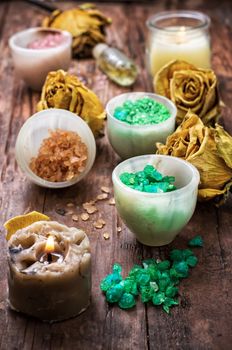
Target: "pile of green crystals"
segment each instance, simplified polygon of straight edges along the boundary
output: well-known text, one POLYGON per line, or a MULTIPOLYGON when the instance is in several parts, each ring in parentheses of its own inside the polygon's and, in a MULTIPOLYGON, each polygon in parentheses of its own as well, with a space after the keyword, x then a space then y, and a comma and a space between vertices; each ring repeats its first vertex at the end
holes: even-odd
POLYGON ((174 184, 175 180, 175 176, 164 176, 155 169, 154 166, 148 164, 144 167, 143 171, 139 171, 135 173, 131 173, 125 172, 120 175, 120 179, 124 184, 133 189, 143 192, 157 193, 168 192, 175 190, 176 188, 174 184))
MULTIPOLYGON (((178 250, 180 249, 175 249, 170 252, 169 260, 158 261, 154 259, 149 259, 142 262, 143 266, 135 265, 130 271, 127 277, 123 279, 122 274, 122 268, 120 264, 114 264, 112 273, 108 275, 101 281, 100 288, 106 295, 107 302, 112 303, 118 303, 118 306, 123 309, 129 309, 136 305, 136 297, 140 296, 142 303, 151 302, 154 306, 162 305, 163 310, 167 313, 171 312, 169 308, 179 304, 178 299, 176 299, 178 292, 178 286, 181 280, 181 279, 189 277, 189 269, 197 265, 198 259, 190 249, 178 250)), ((193 246, 202 246, 203 242, 201 236, 196 236, 196 244, 194 245, 194 239, 189 242, 193 246), (198 244, 201 240, 201 245, 198 244)))
POLYGON ((114 111, 114 117, 119 120, 127 123, 131 125, 151 125, 158 124, 166 120, 170 117, 170 113, 168 109, 162 104, 149 97, 145 97, 137 100, 136 101, 128 100, 121 106, 116 107, 114 111))

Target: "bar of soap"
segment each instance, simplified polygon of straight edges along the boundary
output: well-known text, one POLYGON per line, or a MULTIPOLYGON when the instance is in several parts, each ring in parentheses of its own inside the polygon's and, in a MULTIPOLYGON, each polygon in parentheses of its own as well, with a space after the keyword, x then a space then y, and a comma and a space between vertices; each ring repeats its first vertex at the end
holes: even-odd
POLYGON ((12 309, 35 317, 45 321, 57 321, 67 319, 75 316, 86 310, 90 302, 91 286, 91 258, 89 240, 85 232, 76 228, 66 226, 54 221, 40 221, 34 223, 27 227, 19 230, 12 236, 8 242, 8 257, 9 271, 8 275, 9 297, 9 304, 12 309), (57 260, 48 262, 46 259, 45 246, 49 236, 53 236, 55 241, 55 247, 54 251, 57 255, 57 260))

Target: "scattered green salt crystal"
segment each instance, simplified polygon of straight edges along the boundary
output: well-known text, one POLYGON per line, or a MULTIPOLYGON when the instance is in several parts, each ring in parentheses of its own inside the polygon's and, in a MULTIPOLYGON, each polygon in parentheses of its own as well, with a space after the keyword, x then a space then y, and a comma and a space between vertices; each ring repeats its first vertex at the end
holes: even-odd
POLYGON ((124 309, 128 309, 131 308, 136 305, 135 299, 133 295, 129 293, 124 293, 120 299, 118 304, 120 308, 124 309))
POLYGON ((191 255, 193 256, 189 256, 186 260, 186 263, 191 267, 195 267, 197 264, 198 260, 196 256, 195 255, 191 255))
POLYGON ((176 271, 179 275, 179 277, 184 278, 188 277, 189 271, 188 264, 184 261, 180 261, 178 262, 174 262, 173 266, 176 271))
POLYGON ((171 297, 171 298, 175 296, 176 296, 176 295, 178 292, 178 288, 173 285, 169 285, 166 290, 165 293, 167 297, 171 297))
MULTIPOLYGON (((162 305, 163 310, 167 313, 170 313, 170 308, 178 304, 178 300, 174 299, 178 293, 178 286, 182 278, 188 277, 189 273, 189 267, 195 267, 198 261, 191 249, 173 249, 170 253, 170 260, 157 261, 154 259, 147 259, 142 262, 142 266, 138 265, 134 265, 126 278, 122 279, 122 268, 120 264, 113 264, 113 272, 107 276, 101 281, 100 288, 106 295, 106 300, 110 303, 118 303, 119 307, 123 309, 128 309, 133 307, 136 303, 135 297, 140 296, 142 303, 151 302, 155 305, 162 305)), ((148 167, 146 171, 150 171, 151 167, 148 167)))
POLYGON ((197 235, 188 242, 188 245, 192 247, 203 247, 204 241, 203 243, 203 238, 199 235, 197 235))
POLYGON ((158 292, 154 294, 152 299, 152 303, 155 305, 161 305, 165 300, 165 294, 162 292, 158 292))
POLYGON ((110 303, 114 303, 119 301, 123 293, 124 289, 120 284, 117 284, 107 290, 106 295, 106 300, 110 303))

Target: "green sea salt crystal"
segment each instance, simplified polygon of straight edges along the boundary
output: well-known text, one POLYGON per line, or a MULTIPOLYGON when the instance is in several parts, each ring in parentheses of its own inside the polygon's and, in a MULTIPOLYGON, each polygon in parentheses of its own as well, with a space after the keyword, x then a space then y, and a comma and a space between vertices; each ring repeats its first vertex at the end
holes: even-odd
POLYGON ((157 266, 158 270, 162 271, 167 270, 170 268, 170 262, 169 260, 165 260, 160 262, 157 264, 157 266))
POLYGON ((170 259, 173 261, 182 261, 183 259, 183 255, 182 251, 177 249, 173 249, 170 253, 170 259))
POLYGON ((193 255, 191 256, 190 256, 186 259, 186 263, 191 267, 195 267, 197 265, 198 261, 197 257, 193 255))
POLYGON ((135 101, 129 100, 125 101, 122 106, 116 107, 114 111, 114 117, 119 120, 128 124, 133 125, 153 125, 158 124, 168 119, 171 115, 168 109, 161 103, 157 102, 153 99, 146 96, 135 101))
POLYGON ((173 298, 178 292, 178 288, 173 285, 169 285, 166 289, 165 291, 165 295, 168 297, 173 298))
POLYGON ((183 278, 189 277, 188 276, 189 270, 188 265, 185 261, 177 261, 179 262, 174 262, 173 267, 182 279, 183 278))
POLYGON ((194 255, 193 251, 189 249, 184 249, 183 251, 182 249, 182 254, 183 260, 187 259, 189 257, 194 255))
POLYGON ((144 270, 143 271, 143 272, 137 274, 136 277, 136 281, 139 285, 144 286, 149 284, 151 278, 149 272, 150 271, 144 270))
POLYGON ((166 298, 164 293, 162 292, 158 292, 154 294, 152 299, 152 303, 155 305, 160 305, 165 301, 165 297, 166 298))
POLYGON ((121 297, 118 304, 120 308, 124 309, 128 309, 131 308, 136 305, 136 303, 135 299, 133 295, 129 293, 123 293, 121 297))
POLYGON ((110 303, 114 303, 119 301, 124 291, 124 287, 119 284, 117 284, 107 290, 106 295, 106 300, 110 303))
POLYGON ((188 245, 192 247, 203 247, 204 242, 203 241, 202 237, 199 235, 197 235, 188 242, 188 245))
POLYGON ((140 294, 142 302, 144 303, 152 300, 153 296, 155 292, 155 291, 150 285, 148 286, 141 286, 140 289, 140 294))
POLYGON ((125 172, 120 175, 120 179, 125 185, 129 187, 143 192, 156 193, 168 192, 172 191, 176 189, 175 185, 172 183, 175 181, 175 177, 171 176, 164 176, 155 169, 152 165, 149 164, 144 167, 143 171, 139 171, 134 173, 125 172))

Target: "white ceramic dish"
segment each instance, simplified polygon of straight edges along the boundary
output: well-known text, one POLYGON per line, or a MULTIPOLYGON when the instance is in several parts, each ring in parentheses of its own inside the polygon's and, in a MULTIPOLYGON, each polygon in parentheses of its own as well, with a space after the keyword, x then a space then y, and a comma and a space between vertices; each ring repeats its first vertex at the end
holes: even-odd
POLYGON ((106 107, 107 117, 107 130, 108 138, 114 150, 123 160, 134 156, 155 153, 156 147, 156 142, 160 142, 165 143, 167 137, 175 130, 176 108, 173 102, 165 97, 156 94, 143 92, 132 92, 128 93, 122 94, 113 98, 108 102, 106 107), (151 98, 167 107, 171 114, 169 118, 165 121, 155 125, 131 125, 114 118, 114 111, 117 106, 122 106, 125 101, 130 100, 134 101, 146 97, 144 96, 151 98))
POLYGON ((16 74, 26 82, 26 84, 34 90, 41 90, 47 75, 51 71, 62 69, 67 70, 71 62, 71 53, 72 37, 69 32, 56 29, 44 28, 37 27, 24 30, 13 35, 9 40, 9 44, 13 59, 16 74), (51 33, 59 33, 64 36, 64 40, 58 46, 41 49, 37 49, 27 48, 28 44, 35 40, 51 33))
POLYGON ((54 188, 61 188, 70 186, 78 182, 85 177, 90 170, 94 162, 96 153, 96 145, 94 137, 91 130, 85 121, 76 115, 66 110, 60 109, 46 109, 35 114, 26 121, 19 132, 16 142, 16 159, 20 168, 32 182, 43 187, 54 188), (49 130, 61 129, 76 132, 81 138, 88 148, 88 157, 86 166, 83 172, 72 179, 68 181, 60 182, 53 182, 45 180, 36 175, 30 168, 29 165, 32 158, 36 156, 43 140, 49 136, 49 130))
POLYGON ((198 187, 200 177, 196 168, 188 162, 172 156, 156 155, 146 155, 136 157, 126 160, 118 165, 114 170, 112 175, 116 207, 123 221, 135 235, 138 241, 146 245, 153 246, 162 246, 170 243, 189 221, 193 214, 196 206, 198 187), (152 193, 142 192, 133 189, 123 184, 119 177, 122 173, 126 172, 133 173, 144 169, 147 164, 151 164, 160 172, 164 175, 176 177, 175 185, 177 189, 171 192, 161 193, 152 193))

